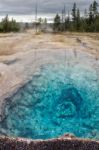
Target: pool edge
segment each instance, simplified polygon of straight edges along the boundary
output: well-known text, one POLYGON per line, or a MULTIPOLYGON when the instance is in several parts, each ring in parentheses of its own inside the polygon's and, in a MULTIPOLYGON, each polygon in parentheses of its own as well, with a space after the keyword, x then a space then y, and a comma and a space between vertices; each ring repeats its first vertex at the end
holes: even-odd
POLYGON ((66 135, 55 139, 45 140, 35 140, 20 138, 12 138, 4 136, 1 136, 0 139, 0 150, 77 150, 75 149, 80 150, 99 150, 99 141, 92 140, 88 139, 83 139, 75 137, 71 135, 67 135, 69 134, 66 135))

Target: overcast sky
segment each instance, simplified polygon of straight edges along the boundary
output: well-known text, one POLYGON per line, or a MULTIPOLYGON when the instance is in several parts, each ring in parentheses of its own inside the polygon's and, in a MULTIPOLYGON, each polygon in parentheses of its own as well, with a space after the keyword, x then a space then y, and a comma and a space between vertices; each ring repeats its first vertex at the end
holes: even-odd
MULTIPOLYGON (((66 5, 66 9, 69 10, 71 10, 73 3, 76 2, 78 6, 81 10, 83 10, 89 6, 92 1, 93 3, 93 0, 74 0, 76 1, 72 0, 37 0, 38 2, 38 12, 41 13, 54 13, 61 12, 61 10, 64 4, 66 5)), ((33 14, 35 11, 35 4, 36 0, 0 0, 0 15, 5 14, 33 14)), ((96 1, 99 3, 99 0, 96 1)))

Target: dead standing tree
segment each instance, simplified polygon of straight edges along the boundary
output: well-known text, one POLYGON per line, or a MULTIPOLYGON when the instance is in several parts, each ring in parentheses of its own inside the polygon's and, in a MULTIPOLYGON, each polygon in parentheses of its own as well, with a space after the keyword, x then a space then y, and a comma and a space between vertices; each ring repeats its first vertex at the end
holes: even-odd
POLYGON ((36 0, 35 13, 35 22, 36 34, 37 32, 37 21, 38 9, 38 1, 36 0))

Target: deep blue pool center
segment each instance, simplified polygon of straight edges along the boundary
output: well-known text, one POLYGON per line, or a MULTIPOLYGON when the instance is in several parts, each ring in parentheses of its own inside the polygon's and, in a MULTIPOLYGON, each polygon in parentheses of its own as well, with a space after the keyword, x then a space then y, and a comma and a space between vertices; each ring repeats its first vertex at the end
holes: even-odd
POLYGON ((16 92, 12 97, 8 98, 4 112, 5 112, 5 116, 0 125, 0 133, 6 135, 13 137, 20 137, 36 139, 45 139, 54 138, 58 137, 67 133, 73 134, 79 137, 99 140, 99 84, 97 74, 98 73, 90 69, 88 71, 87 68, 79 65, 72 67, 67 67, 62 64, 48 64, 40 67, 40 71, 34 74, 32 80, 25 85, 16 92))

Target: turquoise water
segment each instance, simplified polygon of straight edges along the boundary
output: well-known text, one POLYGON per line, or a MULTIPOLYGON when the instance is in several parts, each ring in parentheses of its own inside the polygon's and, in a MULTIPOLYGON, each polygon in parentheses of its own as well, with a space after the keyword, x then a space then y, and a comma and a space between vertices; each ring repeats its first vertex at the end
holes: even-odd
POLYGON ((1 134, 5 133, 10 136, 17 137, 22 137, 36 139, 44 139, 55 138, 67 133, 73 134, 79 137, 95 139, 99 140, 99 86, 97 77, 97 73, 91 69, 87 70, 86 67, 81 66, 69 67, 64 67, 64 65, 49 64, 40 67, 40 72, 35 73, 31 81, 30 81, 15 94, 10 98, 6 105, 5 113, 5 117, 1 124, 1 128, 0 130, 1 134))

